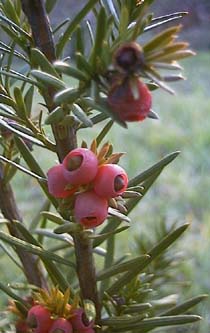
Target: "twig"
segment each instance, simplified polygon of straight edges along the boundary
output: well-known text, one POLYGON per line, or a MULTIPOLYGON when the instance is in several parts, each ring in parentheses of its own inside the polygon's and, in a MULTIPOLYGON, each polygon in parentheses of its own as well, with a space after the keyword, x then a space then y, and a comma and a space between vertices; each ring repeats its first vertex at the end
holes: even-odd
POLYGON ((88 299, 94 302, 96 310, 96 323, 100 323, 100 308, 101 308, 99 299, 99 295, 97 290, 96 279, 95 265, 93 255, 92 241, 83 233, 74 236, 75 251, 77 267, 77 270, 80 286, 83 299, 88 299))
MULTIPOLYGON (((3 169, 0 163, 0 209, 4 217, 11 222, 7 225, 9 231, 11 235, 19 238, 25 240, 24 238, 17 229, 13 222, 15 220, 22 222, 22 218, 18 210, 13 191, 11 186, 9 183, 5 184, 3 180, 3 169)), ((35 285, 39 287, 46 287, 46 282, 42 274, 36 257, 19 248, 16 248, 16 252, 20 259, 28 282, 35 285)))

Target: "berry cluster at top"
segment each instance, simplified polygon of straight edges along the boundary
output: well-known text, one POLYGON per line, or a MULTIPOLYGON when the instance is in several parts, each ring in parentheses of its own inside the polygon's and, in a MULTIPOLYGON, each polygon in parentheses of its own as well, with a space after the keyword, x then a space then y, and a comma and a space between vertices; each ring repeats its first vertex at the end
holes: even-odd
POLYGON ((128 183, 128 178, 125 170, 116 164, 108 163, 112 160, 102 158, 100 151, 98 157, 92 150, 85 148, 76 148, 67 154, 62 163, 49 169, 47 174, 48 180, 48 188, 50 193, 57 198, 68 198, 73 196, 73 207, 75 220, 86 228, 92 228, 101 224, 106 218, 108 214, 109 199, 118 197, 126 190, 128 183))

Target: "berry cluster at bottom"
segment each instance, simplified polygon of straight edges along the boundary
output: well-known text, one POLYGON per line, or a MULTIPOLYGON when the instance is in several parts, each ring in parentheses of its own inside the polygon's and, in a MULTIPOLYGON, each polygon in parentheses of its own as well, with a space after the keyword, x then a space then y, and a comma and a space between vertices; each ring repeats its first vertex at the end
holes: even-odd
MULTIPOLYGON (((84 310, 81 308, 75 309, 72 313, 71 317, 67 319, 63 317, 57 318, 54 319, 51 313, 47 308, 42 305, 35 305, 28 311, 27 319, 24 323, 26 330, 20 332, 27 332, 31 329, 33 333, 93 333, 95 332, 93 327, 95 322, 90 321, 86 318, 84 310)), ((16 323, 16 332, 18 328, 16 323)), ((18 324, 20 327, 20 322, 18 324)))

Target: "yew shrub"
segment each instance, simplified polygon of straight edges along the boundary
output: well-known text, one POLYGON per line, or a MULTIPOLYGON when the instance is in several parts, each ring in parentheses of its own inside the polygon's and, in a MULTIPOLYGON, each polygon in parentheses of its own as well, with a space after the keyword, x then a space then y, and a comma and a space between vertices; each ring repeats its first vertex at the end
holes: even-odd
POLYGON ((168 226, 163 224, 159 230, 154 226, 156 233, 154 244, 147 238, 137 240, 140 254, 134 257, 125 253, 116 253, 116 242, 127 242, 126 232, 132 222, 129 217, 130 212, 138 205, 165 167, 175 159, 180 152, 172 152, 143 172, 136 170, 136 176, 128 180, 127 171, 120 167, 120 158, 129 159, 129 146, 126 156, 109 142, 109 129, 121 126, 121 131, 132 131, 132 122, 138 122, 140 131, 142 121, 154 121, 159 117, 153 110, 153 90, 161 89, 163 94, 172 92, 171 83, 183 79, 178 61, 194 54, 188 47, 188 43, 177 40, 181 25, 173 25, 187 13, 177 12, 157 17, 149 11, 154 0, 87 0, 72 20, 65 19, 56 27, 51 27, 48 15, 54 8, 55 0, 1 0, 0 5, 0 28, 6 37, 5 41, 0 41, 0 131, 1 135, 0 162, 0 207, 2 212, 0 237, 5 252, 21 270, 22 276, 9 285, 0 282, 0 289, 8 295, 8 303, 2 311, 1 332, 42 333, 146 332, 159 328, 189 324, 199 321, 201 316, 193 314, 191 308, 204 299, 204 294, 180 303, 172 287, 165 295, 161 289, 169 282, 176 280, 177 270, 173 278, 172 273, 177 260, 169 248, 188 228, 188 224, 168 226), (18 209, 11 181, 18 171, 33 177, 42 190, 45 201, 39 212, 31 212, 31 221, 24 221, 18 209), (54 153, 54 161, 49 169, 37 162, 34 150, 35 145, 42 154, 54 153), (99 130, 89 146, 86 141, 85 129, 90 127, 99 130), (37 116, 32 110, 34 104, 42 106, 37 116), (82 142, 78 142, 78 134, 82 128, 84 135, 82 142), (72 49, 73 56, 68 56, 69 45, 72 49), (11 255, 10 248, 16 251, 16 257, 11 255))

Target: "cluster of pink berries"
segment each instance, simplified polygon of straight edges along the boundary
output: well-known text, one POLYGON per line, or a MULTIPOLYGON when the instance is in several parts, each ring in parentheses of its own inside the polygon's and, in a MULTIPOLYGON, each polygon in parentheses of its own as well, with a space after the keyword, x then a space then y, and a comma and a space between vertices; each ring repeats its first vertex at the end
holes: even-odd
POLYGON ((61 164, 55 166, 49 169, 47 174, 48 180, 48 188, 50 193, 57 198, 66 198, 75 194, 74 209, 74 215, 77 222, 82 224, 86 228, 92 228, 101 224, 106 218, 108 214, 108 201, 110 198, 114 198, 122 194, 126 190, 128 183, 128 178, 126 172, 121 167, 116 164, 104 164, 100 165, 96 154, 86 148, 77 148, 68 153, 61 164))
POLYGON ((95 322, 87 320, 84 310, 80 308, 74 310, 70 318, 66 318, 62 317, 54 319, 51 313, 47 308, 42 305, 35 305, 29 310, 26 322, 30 330, 31 328, 33 333, 93 333, 95 332, 93 328, 95 322))

